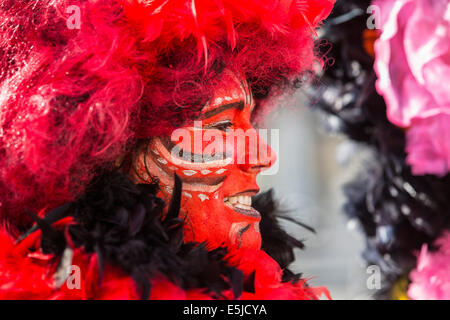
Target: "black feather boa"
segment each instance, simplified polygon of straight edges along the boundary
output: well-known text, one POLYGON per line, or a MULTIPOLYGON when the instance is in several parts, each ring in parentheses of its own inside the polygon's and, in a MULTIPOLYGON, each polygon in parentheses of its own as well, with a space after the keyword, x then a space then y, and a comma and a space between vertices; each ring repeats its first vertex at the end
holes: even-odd
POLYGON ((384 275, 384 287, 378 298, 389 298, 391 288, 395 281, 408 273, 416 264, 415 252, 425 243, 431 244, 449 226, 450 198, 447 193, 450 188, 450 176, 439 178, 435 176, 414 176, 406 163, 405 144, 405 132, 389 122, 386 116, 386 106, 382 97, 377 94, 375 87, 376 77, 373 68, 374 59, 365 51, 363 36, 369 16, 366 11, 371 2, 366 0, 338 1, 332 14, 325 24, 321 49, 328 55, 330 64, 322 77, 319 85, 311 89, 312 107, 325 113, 328 118, 334 118, 338 124, 336 129, 355 141, 370 147, 374 154, 373 160, 367 163, 356 179, 345 186, 344 190, 347 200, 344 209, 348 216, 359 221, 366 236, 367 246, 363 255, 368 264, 375 264, 381 267, 384 275))
MULTIPOLYGON (((139 289, 143 299, 148 298, 151 290, 149 278, 162 273, 183 289, 206 288, 213 297, 219 298, 224 290, 232 289, 235 297, 239 297, 243 290, 252 291, 253 285, 249 279, 245 280, 241 271, 227 264, 224 259, 227 253, 227 248, 220 248, 209 252, 204 244, 183 242, 183 221, 178 217, 181 197, 181 181, 176 176, 173 195, 167 212, 164 212, 165 202, 156 196, 158 189, 158 184, 136 184, 126 175, 116 170, 99 173, 78 201, 66 204, 48 213, 44 219, 39 219, 36 215, 29 213, 36 221, 35 227, 18 239, 20 241, 38 228, 42 230, 41 247, 43 252, 61 256, 66 246, 66 242, 63 232, 51 226, 54 222, 68 216, 73 217, 75 224, 68 227, 74 246, 83 248, 86 253, 97 253, 101 274, 102 266, 107 265, 116 266, 133 278, 139 289)), ((283 231, 277 222, 276 213, 276 204, 270 191, 254 198, 255 206, 262 216, 261 227, 264 248, 280 265, 284 270, 283 281, 297 281, 301 278, 286 268, 294 259, 293 248, 303 248, 303 244, 283 231)))

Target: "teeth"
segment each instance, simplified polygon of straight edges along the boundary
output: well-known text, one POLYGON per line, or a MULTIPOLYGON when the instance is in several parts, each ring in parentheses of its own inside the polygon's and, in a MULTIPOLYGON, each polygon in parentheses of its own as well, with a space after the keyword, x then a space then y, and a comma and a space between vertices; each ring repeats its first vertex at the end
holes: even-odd
POLYGON ((251 197, 249 196, 234 196, 230 197, 227 197, 223 199, 224 201, 234 206, 239 207, 245 209, 249 209, 247 208, 251 207, 251 197))

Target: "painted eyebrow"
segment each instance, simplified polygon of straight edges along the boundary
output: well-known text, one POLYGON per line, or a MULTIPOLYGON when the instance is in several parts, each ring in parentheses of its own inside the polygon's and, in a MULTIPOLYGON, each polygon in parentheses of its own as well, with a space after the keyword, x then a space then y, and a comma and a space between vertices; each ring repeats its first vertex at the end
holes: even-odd
POLYGON ((204 113, 200 118, 202 120, 209 118, 222 112, 229 109, 235 108, 241 110, 243 110, 245 106, 245 102, 243 101, 240 101, 231 103, 227 104, 224 104, 212 110, 210 110, 204 113))

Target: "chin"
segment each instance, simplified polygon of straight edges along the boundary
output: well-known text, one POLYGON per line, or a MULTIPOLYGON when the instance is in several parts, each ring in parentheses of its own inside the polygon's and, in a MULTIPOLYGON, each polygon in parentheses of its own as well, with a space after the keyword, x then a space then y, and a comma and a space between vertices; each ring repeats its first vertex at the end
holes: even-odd
POLYGON ((240 243, 240 245, 236 246, 236 243, 234 243, 232 249, 253 249, 257 250, 261 248, 262 239, 261 238, 261 234, 257 231, 252 229, 242 236, 240 243))
POLYGON ((244 206, 224 203, 224 201, 218 199, 212 201, 206 202, 201 206, 202 210, 198 210, 199 204, 191 202, 186 202, 183 208, 186 213, 186 220, 184 236, 185 242, 190 242, 205 243, 208 249, 211 250, 221 247, 226 247, 231 250, 243 248, 250 249, 260 249, 262 241, 259 226, 261 219, 259 212, 249 206, 244 206))

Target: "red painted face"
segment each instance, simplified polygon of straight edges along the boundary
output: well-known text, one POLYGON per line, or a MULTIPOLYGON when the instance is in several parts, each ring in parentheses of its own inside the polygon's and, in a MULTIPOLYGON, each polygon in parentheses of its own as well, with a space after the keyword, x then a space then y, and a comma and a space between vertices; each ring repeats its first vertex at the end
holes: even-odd
POLYGON ((153 177, 159 180, 161 188, 161 196, 166 199, 170 198, 172 192, 174 172, 180 177, 183 183, 181 210, 186 223, 184 233, 185 241, 205 242, 210 250, 222 245, 235 248, 261 248, 261 239, 259 228, 260 214, 251 207, 251 197, 260 191, 255 179, 258 173, 270 167, 276 160, 275 154, 259 136, 249 120, 254 106, 251 95, 246 84, 228 70, 223 75, 222 84, 203 109, 200 118, 192 125, 176 129, 171 137, 154 138, 139 156, 135 165, 138 182, 148 181, 153 177))

